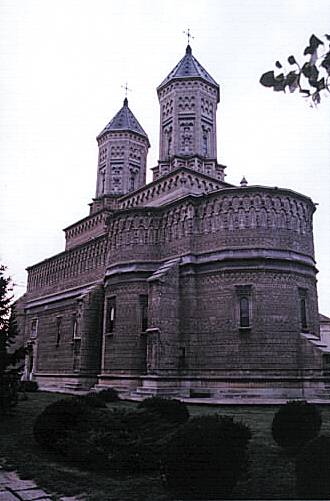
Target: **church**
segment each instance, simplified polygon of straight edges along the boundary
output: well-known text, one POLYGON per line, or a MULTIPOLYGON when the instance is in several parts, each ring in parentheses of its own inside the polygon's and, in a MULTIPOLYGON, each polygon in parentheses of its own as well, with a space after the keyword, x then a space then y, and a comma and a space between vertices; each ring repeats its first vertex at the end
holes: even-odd
POLYGON ((89 215, 64 229, 66 242, 64 251, 28 268, 27 293, 17 302, 17 317, 28 350, 23 378, 36 380, 41 389, 70 392, 113 387, 128 398, 143 398, 150 395, 173 396, 186 399, 246 401, 250 399, 262 402, 293 398, 330 399, 330 351, 321 339, 317 294, 312 222, 315 206, 310 198, 291 189, 248 184, 244 177, 238 187, 225 181, 225 166, 217 162, 217 108, 220 101, 220 86, 194 56, 189 42, 183 57, 157 88, 160 111, 159 162, 153 169, 153 181, 146 184, 147 153, 150 146, 147 134, 131 110, 126 97, 118 112, 97 136, 98 154, 95 197, 90 204, 89 215))

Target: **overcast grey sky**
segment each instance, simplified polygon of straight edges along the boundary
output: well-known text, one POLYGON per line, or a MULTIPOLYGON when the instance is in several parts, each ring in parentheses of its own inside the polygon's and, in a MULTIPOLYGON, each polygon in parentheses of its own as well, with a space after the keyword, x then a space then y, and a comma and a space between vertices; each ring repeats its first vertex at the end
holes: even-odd
POLYGON ((227 165, 227 181, 237 185, 244 174, 249 183, 290 188, 310 196, 319 205, 314 220, 315 242, 319 284, 320 311, 330 316, 329 288, 330 284, 330 99, 325 99, 317 109, 312 109, 301 96, 276 93, 259 85, 260 74, 273 68, 277 59, 284 61, 289 54, 300 56, 312 33, 320 37, 330 32, 330 0, 35 0, 0 0, 0 63, 2 79, 0 85, 0 150, 1 172, 0 200, 1 220, 1 259, 18 285, 16 295, 23 294, 26 280, 25 268, 65 249, 62 229, 88 214, 88 205, 95 193, 97 154, 96 136, 120 108, 124 97, 122 86, 127 81, 132 91, 128 93, 129 106, 149 136, 151 147, 148 160, 149 169, 158 162, 159 109, 156 88, 184 54, 187 40, 182 32, 189 27, 195 38, 192 42, 193 54, 221 86, 221 101, 218 110, 218 161, 227 165))

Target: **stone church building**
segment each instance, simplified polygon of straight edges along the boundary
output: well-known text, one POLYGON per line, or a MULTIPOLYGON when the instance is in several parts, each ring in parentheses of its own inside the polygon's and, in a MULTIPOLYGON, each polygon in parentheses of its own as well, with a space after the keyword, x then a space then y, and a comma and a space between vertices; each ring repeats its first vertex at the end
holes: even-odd
POLYGON ((311 199, 293 190, 259 185, 249 186, 244 178, 238 187, 225 181, 225 167, 217 162, 216 113, 220 98, 220 86, 197 60, 188 44, 184 56, 157 88, 160 107, 159 163, 153 169, 153 181, 146 185, 146 168, 149 145, 148 136, 130 109, 126 97, 122 107, 96 138, 99 148, 95 197, 90 204, 89 215, 65 229, 66 246, 64 251, 28 268, 28 285, 26 294, 18 302, 18 319, 28 347, 24 378, 36 380, 43 389, 69 391, 112 386, 133 397, 155 394, 194 398, 227 399, 327 398, 327 380, 330 352, 320 338, 312 223, 315 206, 311 199))

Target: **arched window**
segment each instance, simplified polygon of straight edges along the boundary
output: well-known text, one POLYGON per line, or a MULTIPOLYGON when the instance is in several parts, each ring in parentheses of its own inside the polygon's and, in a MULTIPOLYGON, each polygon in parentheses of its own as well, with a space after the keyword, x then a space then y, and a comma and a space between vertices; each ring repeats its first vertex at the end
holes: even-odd
POLYGON ((207 156, 208 152, 208 134, 206 130, 204 130, 203 133, 203 155, 206 156, 207 156))
POLYGON ((114 297, 112 298, 107 299, 106 310, 106 333, 111 333, 114 331, 116 314, 116 300, 114 297))
POLYGON ((306 298, 302 297, 301 299, 300 297, 300 310, 301 324, 301 328, 303 329, 307 329, 307 313, 306 302, 306 298))
POLYGON ((35 339, 37 336, 38 325, 38 321, 37 319, 33 319, 31 323, 31 327, 30 336, 31 339, 35 339))
POLYGON ((62 321, 62 317, 57 317, 56 320, 56 347, 58 347, 60 343, 61 339, 61 331, 62 321))
POLYGON ((249 299, 246 297, 241 297, 239 302, 240 308, 240 327, 248 327, 250 326, 250 322, 249 303, 249 299))

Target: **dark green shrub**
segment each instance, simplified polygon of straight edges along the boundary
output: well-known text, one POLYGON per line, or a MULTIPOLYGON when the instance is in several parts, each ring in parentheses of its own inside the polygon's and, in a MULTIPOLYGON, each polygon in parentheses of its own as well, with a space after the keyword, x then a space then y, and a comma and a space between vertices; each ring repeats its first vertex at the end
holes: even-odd
POLYGON ((93 392, 88 393, 88 394, 76 397, 83 405, 87 405, 94 408, 105 408, 106 404, 104 400, 98 393, 94 392, 93 392))
POLYGON ((151 397, 146 399, 139 403, 138 408, 143 409, 153 412, 157 413, 161 418, 165 419, 171 423, 181 424, 185 422, 189 419, 189 412, 187 407, 185 403, 180 401, 176 399, 170 399, 158 397, 151 397))
POLYGON ((175 495, 184 499, 217 499, 229 496, 241 475, 246 469, 248 460, 247 451, 247 446, 251 436, 249 428, 241 423, 234 423, 233 418, 214 415, 195 417, 179 428, 170 438, 164 450, 162 457, 162 469, 168 487, 175 495))
POLYGON ((95 470, 102 470, 114 474, 123 474, 142 473, 156 470, 159 465, 159 453, 164 437, 175 429, 173 425, 162 419, 155 413, 151 413, 145 410, 127 411, 123 409, 107 409, 99 408, 96 399, 89 397, 74 397, 67 399, 60 400, 48 406, 38 417, 34 426, 34 435, 36 440, 41 446, 59 453, 64 459, 79 465, 83 468, 95 470), (93 402, 92 407, 89 402, 93 402))
POLYGON ((18 391, 23 392, 37 392, 39 387, 37 381, 28 380, 27 380, 20 381, 20 382, 18 391))
POLYGON ((65 441, 72 430, 76 428, 81 421, 86 421, 89 416, 89 408, 77 398, 68 398, 59 400, 47 406, 41 414, 37 418, 35 422, 33 431, 35 439, 39 445, 47 449, 51 449, 65 454, 65 441))
MULTIPOLYGON (((166 421, 159 419, 158 415, 144 410, 130 411, 123 409, 113 409, 104 414, 106 421, 105 426, 101 427, 95 427, 86 434, 84 438, 84 453, 89 452, 89 461, 101 468, 116 474, 137 474, 149 472, 158 469, 159 465, 159 455, 162 445, 165 436, 173 431, 174 426, 166 421)), ((79 448, 81 453, 81 444, 79 448)))
POLYGON ((296 448, 301 446, 318 435, 321 427, 322 421, 320 413, 317 407, 304 401, 292 401, 279 408, 279 409, 274 416, 272 424, 272 434, 273 438, 278 445, 287 448, 296 448))
POLYGON ((296 459, 296 492, 300 499, 330 499, 330 437, 326 436, 319 436, 304 446, 296 459))
POLYGON ((120 399, 118 393, 118 391, 114 388, 110 388, 104 389, 98 392, 99 397, 106 403, 111 402, 119 401, 120 399))

